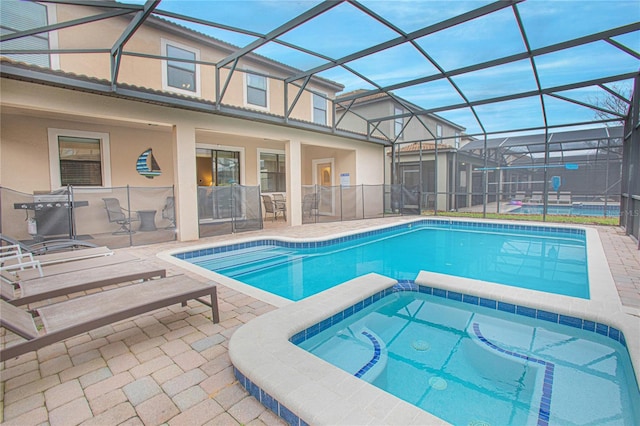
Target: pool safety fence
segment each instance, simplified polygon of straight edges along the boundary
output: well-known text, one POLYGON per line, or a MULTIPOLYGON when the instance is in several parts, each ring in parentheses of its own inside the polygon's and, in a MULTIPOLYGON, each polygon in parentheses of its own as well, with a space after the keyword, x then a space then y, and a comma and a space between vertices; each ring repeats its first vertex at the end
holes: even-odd
POLYGON ((57 191, 28 194, 6 188, 0 187, 0 232, 28 244, 58 238, 74 238, 113 248, 119 248, 172 241, 176 239, 175 204, 174 187, 139 187, 81 188, 69 186, 57 191))

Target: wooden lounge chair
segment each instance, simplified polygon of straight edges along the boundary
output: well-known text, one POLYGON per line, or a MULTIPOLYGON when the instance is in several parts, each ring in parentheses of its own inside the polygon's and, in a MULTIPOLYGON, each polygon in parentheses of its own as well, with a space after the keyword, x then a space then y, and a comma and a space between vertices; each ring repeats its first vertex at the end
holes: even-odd
POLYGON ((4 278, 0 284, 0 296, 14 305, 18 306, 74 293, 116 284, 140 280, 147 280, 157 277, 162 278, 166 277, 166 270, 152 265, 147 262, 128 262, 125 267, 119 264, 72 272, 34 279, 24 282, 18 281, 6 282, 4 278), (15 288, 19 288, 20 294, 16 295, 15 288))
POLYGON ((0 350, 0 362, 41 348, 79 334, 125 319, 178 303, 185 305, 188 300, 195 299, 211 307, 213 323, 219 322, 216 286, 210 283, 202 283, 181 275, 157 280, 147 281, 72 299, 36 309, 44 327, 39 332, 32 316, 26 311, 0 299, 0 325, 20 336, 27 339, 0 350), (210 296, 210 303, 200 298, 210 296))
POLYGON ((37 278, 50 276, 75 271, 86 270, 103 266, 118 264, 138 260, 140 259, 127 253, 116 253, 110 256, 106 256, 49 265, 42 267, 42 275, 40 275, 38 270, 32 269, 13 271, 16 280, 24 281, 37 278))

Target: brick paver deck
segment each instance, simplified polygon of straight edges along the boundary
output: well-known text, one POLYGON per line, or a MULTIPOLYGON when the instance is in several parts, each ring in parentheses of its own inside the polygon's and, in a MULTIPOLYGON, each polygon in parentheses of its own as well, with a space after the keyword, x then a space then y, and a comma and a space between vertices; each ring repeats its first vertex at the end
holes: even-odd
MULTIPOLYGON (((210 308, 191 301, 187 307, 173 306, 98 329, 5 362, 0 367, 0 421, 7 425, 140 425, 202 425, 282 425, 283 421, 265 408, 245 391, 235 380, 227 349, 230 337, 237 328, 246 322, 275 308, 265 303, 219 285, 218 292, 221 320, 217 325, 210 321, 210 308)), ((622 302, 629 312, 640 316, 640 255, 634 242, 619 229, 602 227, 599 231, 622 302)), ((293 237, 312 237, 390 223, 399 219, 386 219, 278 228, 277 235, 293 237)), ((189 243, 175 242, 122 250, 154 262, 167 269, 168 275, 184 273, 200 280, 204 279, 154 257, 156 253, 170 248, 189 247, 189 243)), ((257 235, 274 235, 273 228, 258 232, 209 238, 198 243, 226 241, 257 235)), ((3 329, 0 333, 3 342, 15 337, 3 329)))

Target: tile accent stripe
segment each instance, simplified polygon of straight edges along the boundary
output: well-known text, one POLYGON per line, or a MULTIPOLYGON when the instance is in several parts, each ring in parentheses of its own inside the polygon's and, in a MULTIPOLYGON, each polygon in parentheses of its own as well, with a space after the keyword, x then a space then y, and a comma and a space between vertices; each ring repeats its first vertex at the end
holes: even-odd
POLYGON ((514 357, 535 363, 537 363, 545 366, 545 371, 543 387, 538 416, 538 426, 548 426, 550 415, 551 397, 552 393, 555 364, 537 358, 511 351, 498 346, 484 337, 480 331, 480 327, 478 323, 473 323, 473 329, 478 339, 495 351, 514 357))
POLYGON ((377 339, 371 334, 365 331, 362 331, 362 334, 366 337, 372 342, 374 349, 374 354, 371 360, 361 368, 358 372, 354 374, 355 377, 360 378, 374 366, 380 359, 381 352, 381 348, 379 343, 377 339))
POLYGON ((258 240, 179 253, 172 254, 178 259, 185 260, 227 252, 263 246, 274 246, 297 249, 309 249, 329 246, 357 239, 405 229, 410 229, 416 226, 428 226, 434 228, 443 229, 511 231, 540 233, 541 232, 557 234, 568 234, 585 238, 586 234, 585 229, 527 225, 457 221, 452 221, 445 219, 426 219, 388 227, 322 241, 298 242, 290 242, 273 239, 258 240))

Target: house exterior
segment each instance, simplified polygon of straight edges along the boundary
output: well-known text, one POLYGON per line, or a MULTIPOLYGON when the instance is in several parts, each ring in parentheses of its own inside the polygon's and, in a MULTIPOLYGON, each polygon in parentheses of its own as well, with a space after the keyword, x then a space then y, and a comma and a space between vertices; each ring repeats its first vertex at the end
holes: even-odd
POLYGON ((339 95, 337 99, 339 103, 336 112, 339 126, 388 140, 395 148, 387 148, 385 167, 385 182, 403 185, 406 190, 423 198, 420 203, 410 202, 408 205, 450 210, 455 204, 452 195, 447 195, 448 192, 460 191, 466 194, 458 197, 458 204, 471 205, 471 194, 472 190, 471 171, 472 158, 463 158, 458 156, 457 151, 472 139, 465 135, 465 128, 434 114, 419 115, 420 108, 397 96, 391 97, 381 94, 359 97, 353 103, 349 100, 365 91, 360 90, 339 95), (458 163, 463 166, 456 174, 454 168, 458 163))
MULTIPOLYGON (((348 176, 350 185, 379 185, 384 183, 384 140, 370 139, 349 130, 332 128, 333 116, 331 101, 344 86, 315 76, 305 84, 284 80, 297 70, 257 54, 234 55, 239 48, 169 21, 150 16, 133 32, 129 32, 132 21, 128 15, 107 18, 1 42, 0 186, 25 193, 54 191, 69 184, 101 197, 113 187, 174 187, 178 240, 198 239, 198 188, 237 184, 261 187, 263 192, 286 193, 289 224, 301 224, 302 186, 316 184, 339 185, 340 176, 348 176), (146 177, 136 171, 136 160, 149 148, 162 173, 146 177), (24 55, 24 50, 36 46, 40 53, 24 55)), ((2 2, 3 33, 15 33, 43 26, 86 21, 105 12, 103 8, 59 3, 2 2)), ((104 206, 91 202, 83 211, 104 215, 104 206)), ((2 206, 2 215, 18 214, 8 206, 2 206)))

